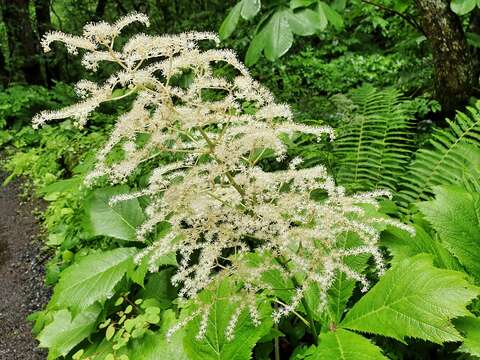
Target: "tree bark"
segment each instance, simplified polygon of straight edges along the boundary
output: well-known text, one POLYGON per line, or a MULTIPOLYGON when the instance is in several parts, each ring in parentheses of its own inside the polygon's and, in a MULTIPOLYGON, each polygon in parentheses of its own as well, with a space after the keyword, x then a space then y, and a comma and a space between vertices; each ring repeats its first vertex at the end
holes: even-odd
POLYGON ((2 44, 0 44, 0 85, 7 85, 8 81, 9 75, 6 69, 6 62, 4 54, 4 50, 2 44))
POLYGON ((473 57, 466 40, 460 19, 450 8, 450 0, 416 0, 421 17, 421 25, 432 49, 435 81, 435 95, 440 104, 445 115, 452 116, 456 110, 464 106, 473 92, 478 83, 478 77, 475 72, 473 57))
POLYGON ((12 80, 16 80, 16 72, 23 74, 25 81, 31 84, 45 84, 39 53, 39 49, 38 40, 33 29, 29 13, 29 0, 4 0, 2 5, 3 18, 6 28, 9 45, 9 50, 11 62, 11 76, 12 80))
POLYGON ((42 37, 44 34, 52 29, 50 12, 51 0, 34 0, 35 12, 36 19, 37 25, 37 29, 39 37, 42 37))

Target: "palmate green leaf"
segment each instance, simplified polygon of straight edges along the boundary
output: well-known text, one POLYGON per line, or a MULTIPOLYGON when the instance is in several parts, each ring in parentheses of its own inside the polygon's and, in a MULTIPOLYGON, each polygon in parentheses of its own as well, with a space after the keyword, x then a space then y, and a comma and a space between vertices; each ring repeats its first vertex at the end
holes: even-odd
POLYGON ((452 0, 450 6, 451 4, 451 7, 452 11, 459 15, 464 15, 472 11, 478 4, 478 0, 452 0))
POLYGON ((85 309, 97 301, 103 301, 112 296, 114 287, 122 278, 125 274, 133 265, 133 256, 137 250, 133 248, 119 248, 109 251, 96 253, 83 257, 78 263, 74 264, 67 268, 61 273, 59 282, 56 286, 51 300, 49 304, 49 308, 70 308, 76 311, 85 309))
POLYGON ((256 15, 257 15, 260 10, 261 6, 261 1, 259 0, 242 0, 241 17, 247 20, 248 20, 252 18, 256 15))
POLYGON ((336 329, 338 330, 320 334, 318 347, 308 351, 309 356, 304 359, 309 360, 324 360, 328 359, 343 360, 379 360, 388 359, 381 353, 381 349, 362 336, 347 330, 341 329, 336 329))
POLYGON ((184 350, 183 341, 185 334, 185 330, 181 329, 174 333, 174 335, 167 342, 166 334, 170 328, 174 326, 178 320, 175 318, 175 314, 173 310, 166 310, 161 317, 161 326, 159 330, 152 334, 148 334, 134 342, 128 353, 130 359, 155 360, 189 360, 189 358, 184 350))
POLYGON ((321 1, 320 0, 319 5, 319 6, 322 10, 325 15, 325 16, 329 23, 330 23, 338 30, 342 29, 344 25, 343 19, 341 15, 339 14, 327 4, 325 2, 321 1))
POLYGON ((187 325, 184 340, 184 348, 190 360, 247 360, 252 358, 252 350, 258 340, 270 332, 272 325, 269 305, 265 305, 260 306, 259 312, 261 319, 261 324, 255 327, 251 321, 247 308, 241 313, 235 328, 235 337, 230 341, 226 339, 225 332, 231 317, 238 305, 232 304, 230 300, 235 291, 226 279, 220 283, 215 291, 204 291, 202 295, 212 304, 206 333, 204 339, 199 341, 195 338, 198 333, 200 320, 198 317, 187 325))
POLYGON ((458 351, 466 353, 480 358, 480 318, 465 317, 456 320, 455 323, 456 327, 461 331, 464 337, 463 344, 459 347, 458 351))
POLYGON ((480 193, 466 191, 461 188, 453 186, 442 186, 433 188, 436 195, 435 200, 421 203, 418 206, 427 219, 432 225, 439 235, 443 243, 451 253, 457 257, 460 262, 469 272, 473 276, 480 280, 480 193))
POLYGON ((277 59, 287 52, 290 48, 293 42, 293 35, 288 22, 288 17, 289 9, 283 9, 274 13, 263 30, 265 33, 265 42, 264 53, 267 59, 272 61, 277 59))
POLYGON ((313 10, 309 9, 305 9, 295 12, 291 11, 287 11, 288 19, 289 24, 292 32, 298 35, 305 36, 312 35, 318 31, 326 27, 326 23, 319 13, 313 10))
POLYGON ((441 344, 448 341, 461 341, 462 337, 450 321, 457 317, 472 315, 466 308, 469 302, 480 294, 479 288, 469 284, 465 278, 465 274, 456 271, 434 268, 432 256, 422 254, 405 260, 396 266, 387 271, 376 285, 352 307, 340 325, 344 328, 391 337, 403 342, 405 337, 419 338, 441 344))
POLYGON ((233 32, 237 26, 239 21, 243 3, 244 2, 240 1, 231 9, 227 16, 222 23, 219 30, 219 35, 222 40, 228 38, 233 32))
POLYGON ((133 199, 120 202, 111 206, 109 204, 109 200, 115 195, 129 193, 129 186, 117 186, 106 188, 98 189, 88 196, 85 202, 86 222, 86 227, 90 232, 92 236, 108 236, 124 240, 132 241, 136 241, 136 228, 144 222, 144 215, 137 199, 133 199))
POLYGON ((250 66, 256 63, 259 59, 262 53, 265 43, 264 45, 266 34, 263 28, 261 31, 256 34, 250 43, 245 56, 245 65, 250 66))
POLYGON ((101 311, 101 306, 96 304, 87 308, 72 319, 72 315, 68 310, 64 309, 54 312, 53 321, 42 330, 37 339, 40 343, 40 347, 49 348, 49 359, 54 359, 60 356, 64 356, 68 354, 70 350, 91 334, 95 329, 96 320, 101 311))
POLYGON ((307 7, 317 2, 317 0, 291 0, 289 5, 292 10, 303 7, 307 7))

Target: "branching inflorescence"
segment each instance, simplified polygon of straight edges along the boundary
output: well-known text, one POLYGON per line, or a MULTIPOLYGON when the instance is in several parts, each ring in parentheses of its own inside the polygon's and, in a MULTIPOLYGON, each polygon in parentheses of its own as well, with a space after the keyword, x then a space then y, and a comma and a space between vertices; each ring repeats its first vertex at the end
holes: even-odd
POLYGON ((129 96, 133 98, 131 110, 119 117, 108 141, 98 154, 96 165, 85 181, 91 185, 100 176, 114 183, 123 182, 143 163, 159 153, 175 153, 179 161, 159 166, 153 170, 146 188, 136 193, 122 195, 111 199, 112 203, 140 196, 149 196, 150 202, 146 209, 147 221, 137 230, 138 240, 147 245, 136 257, 136 262, 147 261, 152 272, 158 270, 157 260, 167 254, 176 253, 180 260, 178 269, 171 282, 180 287, 179 300, 193 302, 197 308, 183 323, 197 316, 201 318, 198 339, 205 335, 211 303, 202 303, 198 294, 226 278, 236 284, 239 293, 230 300, 239 304, 224 332, 228 338, 233 337, 237 318, 244 310, 256 326, 261 320, 257 308, 260 300, 272 295, 272 287, 264 277, 265 272, 275 271, 286 279, 293 279, 295 286, 290 302, 275 310, 272 316, 277 321, 296 310, 311 285, 319 288, 319 309, 326 306, 328 291, 340 271, 360 283, 365 291, 369 284, 365 276, 346 265, 345 258, 365 254, 371 255, 380 275, 384 270, 384 264, 377 244, 380 232, 378 224, 388 224, 409 229, 394 220, 366 215, 364 204, 377 206, 376 197, 389 195, 381 191, 349 195, 329 177, 324 167, 300 168, 301 159, 294 158, 286 171, 265 172, 259 163, 265 153, 273 153, 278 160, 285 159, 287 148, 281 138, 295 132, 309 133, 321 140, 324 135, 333 140, 333 130, 328 127, 312 127, 293 122, 288 105, 275 103, 271 93, 251 77, 247 70, 232 51, 216 49, 200 50, 198 43, 205 40, 219 42, 215 34, 194 32, 175 35, 155 36, 140 34, 132 37, 120 50, 115 48, 115 40, 124 26, 134 22, 149 23, 145 15, 134 13, 111 25, 104 22, 86 25, 82 37, 55 32, 46 35, 42 43, 47 52, 52 41, 61 41, 75 54, 78 48, 86 50, 82 63, 89 69, 96 70, 99 63, 105 61, 118 64, 118 70, 101 85, 82 79, 76 88, 83 101, 58 111, 44 111, 33 118, 34 127, 51 120, 73 117, 81 127, 86 123, 88 115, 103 102, 117 100, 129 96), (235 76, 217 76, 217 64, 229 65, 235 76), (155 229, 161 221, 171 224, 168 233, 154 237, 155 229), (345 247, 340 240, 353 234, 356 239, 355 246, 345 247), (115 161, 109 156, 120 148, 124 159, 115 161), (314 189, 326 194, 321 201, 311 196, 314 189), (181 86, 177 79, 188 74, 188 83, 181 86), (124 89, 124 95, 114 97, 114 89, 124 89))

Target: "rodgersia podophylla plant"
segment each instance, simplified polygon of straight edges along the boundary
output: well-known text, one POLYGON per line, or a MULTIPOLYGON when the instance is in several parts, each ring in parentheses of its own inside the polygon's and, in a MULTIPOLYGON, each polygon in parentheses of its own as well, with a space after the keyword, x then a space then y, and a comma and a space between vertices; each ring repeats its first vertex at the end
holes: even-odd
POLYGON ((239 292, 230 300, 238 305, 225 331, 228 339, 234 336, 236 322, 241 312, 246 311, 255 325, 261 322, 257 306, 261 296, 272 294, 272 287, 265 279, 265 272, 276 271, 284 278, 293 280, 294 289, 292 298, 274 311, 272 317, 276 321, 296 310, 310 286, 319 287, 320 309, 327 304, 327 292, 339 271, 361 283, 363 290, 367 290, 368 282, 364 275, 347 266, 345 257, 370 254, 380 275, 384 270, 384 264, 377 244, 379 237, 378 223, 407 228, 389 219, 367 216, 363 204, 377 205, 375 198, 388 194, 378 191, 350 196, 329 177, 324 167, 299 168, 302 161, 298 158, 293 159, 285 171, 266 172, 258 163, 266 153, 274 154, 277 160, 285 159, 287 149, 281 138, 295 132, 309 133, 313 136, 333 138, 332 128, 306 126, 293 122, 289 106, 275 103, 270 92, 253 79, 232 51, 216 49, 200 50, 198 43, 205 40, 219 42, 215 34, 195 32, 163 36, 135 35, 120 48, 115 41, 123 27, 133 22, 141 22, 148 26, 148 17, 134 12, 111 25, 104 22, 85 25, 82 37, 55 32, 47 34, 42 43, 47 52, 52 41, 62 41, 73 54, 79 49, 85 49, 82 62, 87 69, 96 70, 101 61, 117 64, 117 71, 101 84, 83 80, 76 86, 79 95, 84 98, 81 102, 58 111, 45 111, 34 117, 33 122, 36 127, 54 119, 74 118, 81 127, 86 123, 88 115, 102 103, 132 97, 131 110, 119 117, 108 141, 98 153, 96 165, 86 180, 90 185, 99 177, 107 178, 112 184, 123 182, 143 163, 161 153, 175 153, 179 161, 159 166, 153 170, 147 187, 137 193, 121 195, 110 200, 115 202, 146 195, 151 199, 146 210, 147 220, 137 231, 139 241, 146 244, 136 257, 137 262, 148 261, 152 272, 157 269, 156 261, 165 254, 177 253, 180 260, 178 269, 171 282, 179 286, 180 301, 193 301, 196 310, 169 333, 196 316, 200 316, 199 339, 205 334, 211 303, 201 303, 199 293, 226 278, 235 284, 239 292), (157 225, 165 220, 171 225, 169 232, 158 239, 152 236, 157 225), (217 64, 229 65, 236 75, 229 78, 216 75, 217 64), (348 248, 340 245, 347 234, 356 234, 358 245, 348 248), (312 191, 320 189, 327 195, 322 200, 313 200, 312 191), (115 160, 109 155, 120 150, 124 152, 122 160, 115 160), (178 77, 188 74, 188 85, 179 85, 178 77), (115 97, 113 91, 118 88, 127 89, 124 95, 115 97))

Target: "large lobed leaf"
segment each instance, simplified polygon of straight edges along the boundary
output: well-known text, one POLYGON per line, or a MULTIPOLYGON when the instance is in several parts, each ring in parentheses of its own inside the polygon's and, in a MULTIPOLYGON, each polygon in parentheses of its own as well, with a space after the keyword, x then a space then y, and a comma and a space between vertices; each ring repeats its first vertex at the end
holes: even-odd
POLYGON ((332 332, 322 333, 320 336, 319 346, 308 352, 310 354, 304 359, 309 360, 322 360, 326 359, 345 360, 379 360, 388 359, 381 353, 381 349, 362 336, 347 330, 342 329, 338 329, 332 332))
POLYGON ((465 338, 463 343, 458 350, 458 351, 470 354, 476 357, 480 358, 480 318, 466 317, 455 320, 456 327, 462 332, 465 338))
POLYGON ((155 360, 161 359, 164 360, 188 360, 187 354, 185 353, 182 342, 185 335, 185 330, 181 329, 174 334, 170 340, 167 340, 166 334, 170 328, 174 326, 178 320, 175 317, 173 310, 168 310, 162 313, 161 328, 154 333, 145 335, 144 337, 134 343, 128 354, 130 359, 155 360))
POLYGON ((418 206, 427 219, 440 236, 442 241, 450 252, 455 255, 470 273, 478 279, 480 278, 480 193, 466 191, 461 188, 453 186, 434 187, 436 196, 434 200, 418 204, 418 206))
POLYGON ((125 274, 133 265, 133 261, 132 256, 136 253, 136 249, 132 248, 119 248, 109 251, 96 253, 86 256, 77 263, 72 265, 62 272, 59 282, 55 288, 54 293, 49 305, 52 308, 70 308, 74 310, 83 310, 98 301, 103 301, 112 296, 114 287, 122 278, 125 274))
POLYGON ((115 195, 128 193, 130 190, 128 186, 123 185, 114 187, 95 190, 86 200, 85 204, 86 218, 86 227, 90 232, 92 236, 107 236, 129 241, 136 241, 136 228, 144 222, 144 215, 137 199, 133 199, 119 202, 113 205, 109 204, 110 199, 115 195))
POLYGON ((43 329, 37 338, 40 343, 39 347, 49 348, 49 359, 54 359, 68 354, 71 349, 72 349, 84 339, 90 335, 95 328, 97 318, 101 311, 101 308, 97 303, 83 311, 73 318, 70 312, 65 309, 58 311, 53 314, 53 321, 43 329))
POLYGON ((259 313, 261 317, 261 324, 255 327, 250 319, 247 308, 241 313, 235 328, 235 335, 233 339, 229 341, 224 334, 232 315, 238 306, 231 303, 230 298, 234 293, 232 286, 228 281, 223 281, 217 287, 215 291, 204 291, 203 295, 209 298, 212 305, 205 338, 201 340, 196 339, 199 327, 199 318, 189 323, 186 328, 186 335, 184 339, 184 344, 185 350, 191 360, 247 360, 252 358, 252 350, 259 339, 268 334, 272 326, 272 321, 269 312, 269 306, 261 306, 259 313))
POLYGON ((391 337, 403 342, 405 337, 412 337, 431 341, 440 344, 447 341, 461 341, 463 338, 450 321, 454 318, 471 315, 466 307, 471 300, 479 295, 479 288, 469 284, 465 279, 465 274, 455 271, 435 268, 432 263, 432 256, 422 254, 405 260, 385 273, 381 279, 360 301, 356 303, 346 316, 340 325, 345 328, 391 337))

